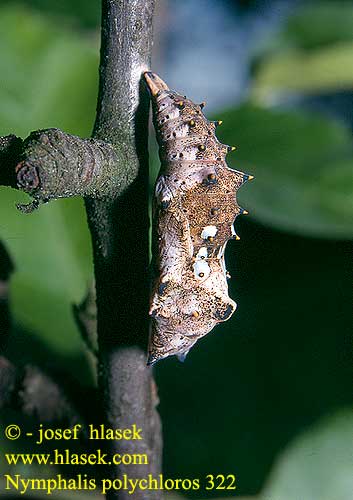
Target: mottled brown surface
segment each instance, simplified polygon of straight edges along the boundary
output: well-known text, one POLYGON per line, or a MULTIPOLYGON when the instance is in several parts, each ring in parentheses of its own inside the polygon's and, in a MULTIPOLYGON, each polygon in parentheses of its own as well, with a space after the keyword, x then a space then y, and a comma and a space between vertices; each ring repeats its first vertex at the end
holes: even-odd
POLYGON ((228 240, 236 237, 233 225, 236 216, 243 212, 237 204, 236 191, 250 176, 230 169, 224 159, 231 148, 220 143, 215 136, 216 122, 209 122, 203 114, 201 106, 168 89, 165 83, 155 74, 147 73, 145 77, 152 94, 154 123, 160 148, 161 168, 155 190, 154 224, 157 243, 154 257, 156 276, 150 311, 152 322, 149 350, 149 362, 153 363, 170 355, 177 355, 182 360, 197 340, 212 330, 216 324, 230 318, 236 308, 235 302, 229 297, 224 259, 224 250, 228 240))

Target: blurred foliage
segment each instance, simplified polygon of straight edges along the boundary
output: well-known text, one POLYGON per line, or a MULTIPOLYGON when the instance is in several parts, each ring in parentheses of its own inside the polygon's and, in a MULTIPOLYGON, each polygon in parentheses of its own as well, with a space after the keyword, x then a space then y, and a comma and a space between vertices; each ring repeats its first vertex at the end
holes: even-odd
MULTIPOLYGON (((269 479, 264 489, 259 495, 248 497, 233 497, 240 500, 346 500, 352 498, 353 484, 352 439, 353 416, 351 411, 347 409, 329 417, 324 418, 294 440, 280 455, 277 459, 269 479)), ((176 500, 183 497, 175 496, 176 500)))
MULTIPOLYGON (((98 27, 100 20, 100 12, 101 8, 99 0, 63 0, 57 1, 49 0, 21 0, 16 4, 20 4, 30 8, 33 11, 44 13, 50 18, 57 21, 59 20, 63 23, 69 25, 74 25, 84 29, 90 29, 98 27)), ((0 6, 14 4, 14 0, 0 0, 0 6)))
POLYGON ((348 409, 324 419, 295 440, 280 456, 275 465, 268 483, 259 499, 286 500, 308 499, 313 500, 347 500, 352 498, 353 492, 352 430, 353 426, 353 413, 348 409))
POLYGON ((1 9, 1 19, 0 42, 2 48, 0 62, 1 85, 0 130, 2 135, 10 131, 24 137, 32 130, 54 126, 79 135, 89 135, 92 129, 95 113, 98 78, 98 37, 93 38, 73 34, 44 16, 19 7, 1 9))
POLYGON ((337 2, 330 1, 309 2, 304 3, 290 15, 279 35, 279 41, 284 41, 291 46, 306 49, 312 49, 344 41, 352 41, 353 33, 353 6, 352 2, 337 1, 337 2))
MULTIPOLYGON (((1 9, 0 43, 2 48, 0 63, 1 84, 0 91, 0 135, 12 133, 25 137, 32 130, 54 126, 79 135, 89 135, 94 119, 97 88, 97 68, 98 62, 97 45, 86 39, 65 31, 44 17, 19 7, 1 9)), ((17 320, 41 336, 46 343, 60 350, 74 352, 81 348, 80 339, 71 314, 71 304, 81 300, 92 277, 92 269, 90 243, 82 201, 77 199, 53 202, 41 208, 31 216, 25 216, 16 210, 15 203, 27 201, 27 196, 6 188, 1 188, 0 207, 2 218, 0 226, 0 234, 14 260, 16 270, 12 283, 12 309, 17 320)))
POLYGON ((255 80, 252 92, 254 99, 260 102, 267 102, 276 101, 283 93, 298 92, 320 92, 332 90, 340 90, 353 89, 353 65, 352 61, 353 49, 353 42, 308 52, 303 52, 292 50, 272 56, 261 67, 255 80))
POLYGON ((92 278, 90 239, 86 225, 83 204, 79 199, 53 202, 27 217, 19 213, 14 202, 23 201, 25 197, 6 189, 2 188, 0 203, 2 218, 0 229, 1 238, 6 244, 15 264, 15 271, 11 284, 11 307, 16 320, 32 331, 37 333, 45 342, 54 348, 72 353, 83 348, 72 316, 71 305, 81 301, 92 278))
POLYGON ((305 93, 353 89, 353 4, 341 2, 317 2, 303 5, 290 16, 284 26, 276 36, 269 39, 266 45, 262 48, 259 56, 260 60, 253 84, 252 95, 258 102, 271 103, 283 98, 283 94, 288 93, 301 92, 305 93))

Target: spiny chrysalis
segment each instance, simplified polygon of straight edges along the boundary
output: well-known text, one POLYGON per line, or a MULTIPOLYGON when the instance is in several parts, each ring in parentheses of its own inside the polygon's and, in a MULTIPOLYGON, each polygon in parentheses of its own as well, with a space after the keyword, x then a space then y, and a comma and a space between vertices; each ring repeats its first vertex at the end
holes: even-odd
POLYGON ((236 200, 236 193, 240 186, 254 177, 227 167, 225 155, 236 148, 219 143, 215 135, 215 128, 222 122, 209 122, 201 111, 205 103, 195 104, 188 99, 169 89, 165 82, 152 72, 146 72, 145 77, 151 96, 153 108, 153 117, 159 148, 161 168, 155 187, 154 210, 154 243, 153 254, 155 278, 150 308, 152 326, 149 344, 148 365, 174 354, 182 361, 196 341, 211 331, 215 325, 230 318, 236 308, 236 304, 228 295, 227 274, 224 258, 225 246, 230 238, 240 239, 235 232, 233 224, 236 216, 248 213, 239 207, 236 200))

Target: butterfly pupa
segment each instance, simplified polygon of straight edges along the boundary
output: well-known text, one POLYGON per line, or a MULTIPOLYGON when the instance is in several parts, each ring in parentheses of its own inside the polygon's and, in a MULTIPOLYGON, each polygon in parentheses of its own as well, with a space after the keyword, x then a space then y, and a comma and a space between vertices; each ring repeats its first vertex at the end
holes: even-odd
POLYGON ((184 360, 191 347, 218 324, 229 319, 238 305, 228 296, 227 273, 224 258, 225 247, 229 239, 239 239, 235 232, 234 221, 239 214, 248 213, 239 207, 236 200, 237 190, 247 181, 254 177, 227 167, 225 156, 234 148, 220 143, 216 138, 215 131, 220 122, 209 122, 202 112, 203 104, 196 104, 180 94, 169 89, 166 83, 156 73, 146 72, 144 76, 151 95, 154 123, 159 149, 161 167, 155 188, 154 203, 154 230, 153 261, 155 277, 149 311, 152 318, 149 345, 148 365, 172 355, 184 360))

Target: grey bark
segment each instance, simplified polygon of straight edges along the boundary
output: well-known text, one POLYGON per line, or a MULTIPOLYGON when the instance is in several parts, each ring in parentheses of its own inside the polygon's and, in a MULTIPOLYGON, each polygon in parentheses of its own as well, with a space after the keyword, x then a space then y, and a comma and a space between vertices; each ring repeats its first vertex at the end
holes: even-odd
MULTIPOLYGON (((107 423, 109 427, 129 427, 132 423, 142 428, 143 441, 118 441, 112 444, 112 451, 116 453, 147 453, 150 463, 146 466, 118 466, 118 476, 125 473, 132 477, 147 477, 148 472, 155 476, 160 472, 161 448, 160 420, 156 411, 157 397, 151 369, 146 366, 146 350, 148 335, 148 323, 147 319, 149 290, 148 267, 148 162, 147 145, 148 117, 148 95, 140 76, 149 67, 152 44, 152 28, 153 0, 103 0, 100 82, 97 117, 93 134, 94 138, 119 145, 125 153, 123 162, 129 186, 121 196, 114 194, 106 200, 86 200, 88 218, 93 238, 96 280, 98 320, 98 336, 101 368, 100 381, 104 395, 107 423)), ((137 491, 133 497, 137 499, 161 499, 161 492, 137 491)), ((108 498, 131 498, 127 491, 111 492, 108 498)))

